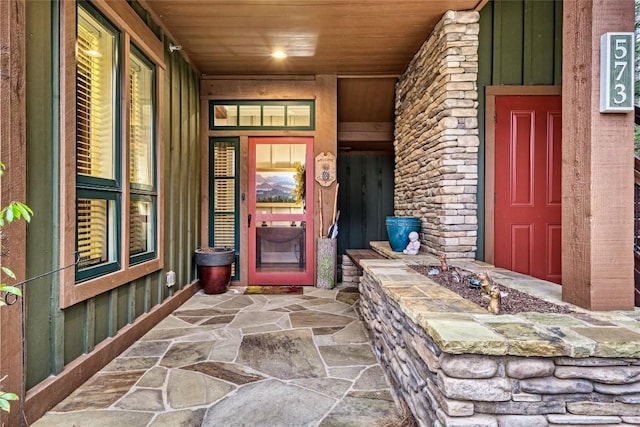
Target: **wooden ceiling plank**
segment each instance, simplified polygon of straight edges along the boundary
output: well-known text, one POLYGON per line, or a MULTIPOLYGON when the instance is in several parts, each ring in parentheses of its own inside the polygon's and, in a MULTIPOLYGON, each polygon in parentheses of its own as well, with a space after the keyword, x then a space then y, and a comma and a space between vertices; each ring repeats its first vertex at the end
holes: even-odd
POLYGON ((357 73, 387 73, 400 74, 435 24, 446 10, 470 10, 480 5, 483 0, 397 0, 393 2, 386 0, 363 0, 346 2, 342 0, 169 0, 161 1, 139 0, 142 4, 162 26, 164 31, 178 44, 183 46, 183 53, 205 74, 243 74, 332 73, 340 74, 357 73), (314 56, 294 58, 304 58, 304 64, 298 62, 284 66, 262 60, 275 46, 314 56), (239 52, 243 53, 240 61, 235 60, 239 52))

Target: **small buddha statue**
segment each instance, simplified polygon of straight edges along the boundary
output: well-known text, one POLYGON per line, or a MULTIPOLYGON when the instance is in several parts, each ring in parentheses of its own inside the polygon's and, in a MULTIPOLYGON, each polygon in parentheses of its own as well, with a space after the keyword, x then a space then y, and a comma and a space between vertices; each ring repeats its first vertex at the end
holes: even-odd
POLYGON ((409 233, 409 242, 407 246, 403 251, 404 254, 413 255, 414 255, 418 254, 420 246, 419 237, 418 233, 414 231, 413 231, 409 233))

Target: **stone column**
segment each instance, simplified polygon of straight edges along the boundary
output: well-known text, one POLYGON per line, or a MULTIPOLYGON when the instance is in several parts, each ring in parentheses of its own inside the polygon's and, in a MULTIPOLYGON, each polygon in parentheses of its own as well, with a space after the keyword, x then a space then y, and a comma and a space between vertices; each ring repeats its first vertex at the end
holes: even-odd
POLYGON ((399 80, 396 93, 396 118, 394 147, 396 159, 395 174, 395 215, 421 217, 421 241, 427 251, 436 254, 446 252, 450 258, 475 258, 477 246, 477 176, 478 150, 477 90, 479 13, 474 11, 466 12, 447 11, 399 80))

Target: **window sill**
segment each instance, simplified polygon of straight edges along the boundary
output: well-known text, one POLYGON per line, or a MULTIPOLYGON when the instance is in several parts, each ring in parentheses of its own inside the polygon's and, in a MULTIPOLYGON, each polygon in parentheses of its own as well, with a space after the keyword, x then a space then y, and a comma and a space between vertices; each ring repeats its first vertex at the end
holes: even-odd
POLYGON ((163 263, 159 257, 150 261, 134 265, 125 270, 124 269, 76 284, 72 273, 67 279, 62 281, 60 297, 60 308, 64 309, 80 302, 125 285, 135 280, 163 269, 163 263))

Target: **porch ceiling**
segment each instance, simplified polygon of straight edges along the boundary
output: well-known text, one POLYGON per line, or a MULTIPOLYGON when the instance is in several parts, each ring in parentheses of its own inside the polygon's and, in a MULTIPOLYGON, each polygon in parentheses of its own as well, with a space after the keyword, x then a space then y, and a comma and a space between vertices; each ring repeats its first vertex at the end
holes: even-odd
POLYGON ((482 7, 488 0, 214 0, 139 0, 161 22, 165 29, 203 75, 230 76, 255 75, 302 75, 325 74, 350 75, 400 75, 410 60, 446 10, 468 10, 482 7), (274 49, 281 49, 289 55, 285 60, 276 60, 270 56, 274 49))

